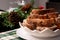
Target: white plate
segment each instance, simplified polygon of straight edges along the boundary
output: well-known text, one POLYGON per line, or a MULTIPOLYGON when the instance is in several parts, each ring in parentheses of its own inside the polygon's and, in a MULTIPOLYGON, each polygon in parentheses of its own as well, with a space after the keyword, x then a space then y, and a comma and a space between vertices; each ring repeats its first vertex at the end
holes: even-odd
POLYGON ((60 40, 60 36, 53 37, 47 38, 43 38, 39 37, 41 38, 35 37, 33 36, 28 33, 28 32, 21 28, 19 28, 19 30, 18 28, 16 32, 18 36, 23 38, 27 40, 60 40))

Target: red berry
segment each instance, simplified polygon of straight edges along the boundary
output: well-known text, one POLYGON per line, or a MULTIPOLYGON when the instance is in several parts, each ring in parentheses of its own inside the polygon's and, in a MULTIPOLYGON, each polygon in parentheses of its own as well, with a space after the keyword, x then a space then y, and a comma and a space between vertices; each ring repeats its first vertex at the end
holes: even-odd
POLYGON ((44 9, 44 6, 39 6, 39 9, 44 9))

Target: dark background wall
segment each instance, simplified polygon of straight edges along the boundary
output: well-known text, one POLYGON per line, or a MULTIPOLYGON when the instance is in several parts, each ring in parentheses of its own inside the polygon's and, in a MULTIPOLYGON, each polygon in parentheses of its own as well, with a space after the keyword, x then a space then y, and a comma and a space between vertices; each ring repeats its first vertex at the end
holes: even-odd
POLYGON ((50 1, 46 3, 46 8, 55 8, 59 13, 60 11, 60 0, 48 0, 50 1))
POLYGON ((60 2, 60 0, 49 0, 49 2, 60 2))

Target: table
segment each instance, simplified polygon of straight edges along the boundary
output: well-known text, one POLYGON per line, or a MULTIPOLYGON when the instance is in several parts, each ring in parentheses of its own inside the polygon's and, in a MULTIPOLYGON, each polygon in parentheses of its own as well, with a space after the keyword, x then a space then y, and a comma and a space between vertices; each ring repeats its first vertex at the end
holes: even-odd
POLYGON ((16 31, 18 29, 13 30, 5 32, 0 33, 0 40, 26 40, 22 38, 17 35, 16 36, 16 31))

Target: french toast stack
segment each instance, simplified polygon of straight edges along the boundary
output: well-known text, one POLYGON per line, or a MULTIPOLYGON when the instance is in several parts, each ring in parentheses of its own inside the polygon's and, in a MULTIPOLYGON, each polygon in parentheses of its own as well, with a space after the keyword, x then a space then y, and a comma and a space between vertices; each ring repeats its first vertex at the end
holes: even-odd
POLYGON ((45 10, 37 9, 33 9, 30 14, 27 18, 28 19, 23 20, 23 23, 22 24, 28 28, 32 30, 37 30, 41 31, 45 29, 46 28, 47 28, 54 31, 54 30, 59 29, 60 29, 60 15, 59 17, 60 14, 59 13, 54 10, 56 9, 43 9, 45 10))

